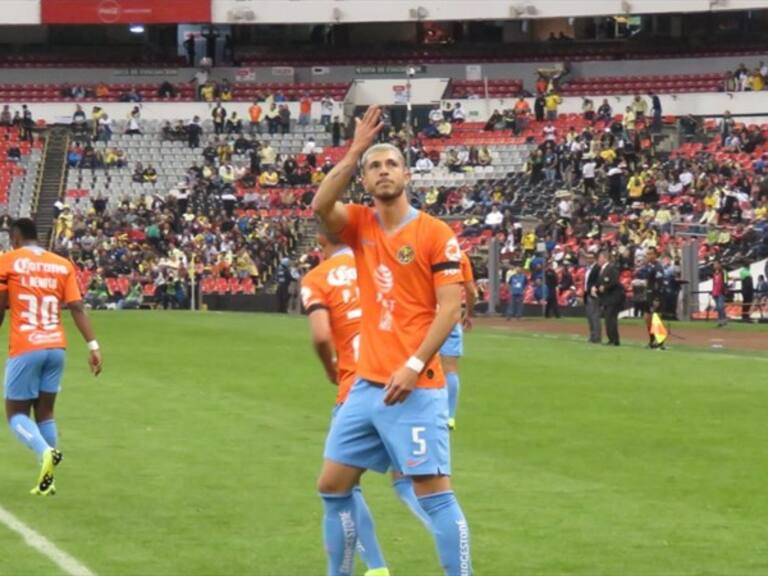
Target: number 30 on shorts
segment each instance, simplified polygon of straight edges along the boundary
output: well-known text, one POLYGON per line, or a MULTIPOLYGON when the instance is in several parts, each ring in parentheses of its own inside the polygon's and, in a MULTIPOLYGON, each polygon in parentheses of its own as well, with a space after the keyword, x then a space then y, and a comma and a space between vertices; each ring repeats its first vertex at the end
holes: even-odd
POLYGON ((415 446, 412 452, 412 456, 421 456, 427 453, 427 445, 426 441, 423 437, 423 435, 426 430, 426 428, 422 426, 412 427, 412 440, 415 446))

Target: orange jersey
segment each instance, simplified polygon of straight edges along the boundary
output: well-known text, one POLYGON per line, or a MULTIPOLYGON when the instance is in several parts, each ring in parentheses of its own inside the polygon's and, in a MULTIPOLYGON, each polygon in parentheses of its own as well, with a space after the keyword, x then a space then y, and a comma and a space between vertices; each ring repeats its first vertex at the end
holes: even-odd
POLYGON ((63 304, 81 300, 74 267, 70 261, 36 246, 28 246, 0 255, 0 290, 8 292, 8 304, 11 312, 10 345, 10 357, 41 349, 66 347, 66 340, 61 320, 61 308, 63 304))
MULTIPOLYGON (((357 370, 359 376, 369 381, 384 384, 399 370, 421 345, 436 315, 437 300, 435 290, 440 286, 463 282, 460 267, 461 249, 451 229, 438 219, 413 209, 403 225, 392 233, 386 234, 380 225, 375 210, 369 207, 347 204, 349 221, 341 233, 343 241, 354 249, 357 268, 362 312, 360 354, 357 370)), ((444 387, 445 381, 438 355, 428 360, 416 386, 427 389, 444 387)))
POLYGON ((324 261, 305 275, 301 284, 301 295, 304 308, 310 313, 318 308, 326 308, 329 313, 332 336, 337 358, 338 384, 337 403, 344 403, 355 379, 358 350, 361 312, 354 255, 351 249, 343 249, 324 261))

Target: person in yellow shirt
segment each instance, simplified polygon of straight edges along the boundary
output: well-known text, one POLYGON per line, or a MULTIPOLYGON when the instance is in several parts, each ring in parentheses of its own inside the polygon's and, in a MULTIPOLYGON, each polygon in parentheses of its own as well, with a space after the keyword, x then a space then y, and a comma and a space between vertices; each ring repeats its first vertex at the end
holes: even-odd
POLYGON ((762 204, 758 207, 755 210, 754 216, 754 220, 757 221, 768 220, 768 200, 764 200, 762 204))
POLYGON ((425 204, 428 209, 432 208, 436 205, 439 198, 439 190, 435 187, 431 187, 427 192, 425 196, 425 204))
POLYGON ((535 250, 537 238, 534 231, 530 231, 523 236, 521 243, 524 253, 528 254, 532 254, 535 250))
POLYGON ((645 184, 644 180, 640 174, 636 172, 630 178, 627 184, 628 197, 633 200, 637 200, 642 197, 643 192, 645 184))
POLYGON ((622 122, 625 131, 635 130, 636 119, 637 117, 635 112, 632 108, 628 106, 625 111, 622 122))
POLYGON ((232 101, 233 97, 233 91, 231 86, 228 81, 225 79, 219 89, 219 97, 221 101, 232 101))
POLYGON ((718 203, 718 196, 716 190, 712 189, 707 192, 707 193, 703 200, 704 207, 707 209, 715 208, 718 203))
POLYGON ((765 86, 765 80, 758 70, 752 74, 749 80, 749 84, 752 91, 760 91, 764 90, 765 86))
POLYGON ((311 177, 311 181, 312 185, 318 185, 322 182, 325 177, 325 173, 320 169, 317 169, 312 172, 311 177))
POLYGON ((558 94, 554 92, 549 92, 545 97, 545 106, 546 116, 548 121, 553 121, 557 120, 558 112, 558 107, 562 102, 562 98, 558 94))
POLYGON ((215 84, 212 82, 208 82, 200 88, 200 94, 202 98, 205 102, 213 102, 215 95, 215 84))
POLYGON ((606 146, 599 154, 600 158, 604 161, 605 165, 610 166, 613 164, 617 157, 616 151, 612 148, 606 146))
POLYGON ((258 269, 245 246, 243 246, 236 255, 235 260, 235 268, 238 276, 242 279, 249 277, 256 279, 259 274, 258 269))
POLYGON ((113 148, 106 148, 104 156, 104 164, 108 167, 112 167, 116 165, 118 161, 118 156, 116 152, 113 148))
POLYGON ((440 137, 446 138, 450 138, 452 131, 452 127, 451 123, 446 120, 441 121, 437 127, 437 131, 440 137))
POLYGON ((279 183, 279 175, 272 165, 260 173, 259 179, 259 185, 262 187, 276 187, 279 183))

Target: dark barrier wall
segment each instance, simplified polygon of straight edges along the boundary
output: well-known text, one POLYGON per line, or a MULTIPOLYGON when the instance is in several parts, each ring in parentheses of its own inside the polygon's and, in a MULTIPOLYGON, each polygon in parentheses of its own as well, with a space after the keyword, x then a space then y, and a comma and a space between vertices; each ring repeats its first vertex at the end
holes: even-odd
POLYGON ((203 301, 209 310, 220 311, 272 312, 277 312, 277 295, 269 294, 243 295, 219 295, 213 294, 203 296, 203 301))
MULTIPOLYGON (((277 295, 267 294, 245 295, 222 295, 210 294, 203 297, 203 301, 209 310, 224 311, 267 312, 277 312, 277 295)), ((585 317, 583 305, 575 307, 560 307, 560 314, 565 317, 585 317)), ((524 305, 524 317, 530 318, 541 317, 543 313, 543 307, 539 305, 524 305)), ((486 312, 487 308, 484 303, 477 306, 476 313, 483 316, 486 312)))

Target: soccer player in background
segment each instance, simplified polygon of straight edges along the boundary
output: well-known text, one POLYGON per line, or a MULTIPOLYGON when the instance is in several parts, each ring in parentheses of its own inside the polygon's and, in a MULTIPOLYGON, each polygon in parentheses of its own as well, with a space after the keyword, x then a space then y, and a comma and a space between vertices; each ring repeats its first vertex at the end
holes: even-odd
POLYGON ((93 374, 98 375, 102 368, 102 359, 92 326, 86 314, 77 283, 74 267, 69 261, 43 249, 37 245, 37 233, 34 221, 23 218, 12 223, 10 231, 12 250, 0 256, 0 326, 4 319, 6 307, 10 307, 11 319, 9 356, 6 365, 4 394, 6 415, 11 429, 18 439, 37 454, 41 467, 36 486, 30 491, 34 495, 47 495, 55 493, 54 478, 54 467, 60 463, 63 454, 57 449, 57 428, 54 418, 54 407, 64 366, 66 341, 60 314, 63 303, 68 306, 76 326, 87 343, 90 352, 88 363, 93 374), (34 422, 29 415, 33 409, 35 418, 34 422))
POLYGON ((312 206, 328 232, 337 236, 354 250, 362 309, 360 355, 357 367, 357 379, 332 424, 326 444, 325 459, 317 486, 324 503, 324 535, 331 576, 350 576, 356 531, 353 490, 366 468, 384 473, 391 463, 395 471, 411 477, 420 506, 428 514, 442 568, 448 576, 470 576, 472 572, 468 525, 450 484, 450 445, 445 377, 436 353, 461 316, 461 249, 448 225, 410 206, 405 191, 410 176, 400 149, 387 144, 372 145, 382 128, 380 108, 372 106, 358 122, 349 152, 323 180, 312 206), (373 196, 374 208, 339 202, 360 163, 365 190, 373 196))
POLYGON ((449 409, 449 415, 448 426, 451 431, 455 429, 455 421, 460 385, 458 366, 459 359, 463 354, 463 335, 465 330, 470 331, 472 327, 472 316, 477 296, 477 291, 470 261, 466 253, 461 252, 461 271, 464 281, 464 292, 465 308, 462 321, 456 324, 439 351, 443 370, 445 374, 447 386, 449 409))
MULTIPOLYGON (((330 382, 338 387, 333 416, 343 404, 355 379, 355 371, 359 349, 360 337, 359 333, 361 313, 354 256, 351 249, 335 241, 324 234, 320 234, 318 239, 325 257, 324 261, 307 273, 301 281, 301 297, 304 308, 308 316, 313 346, 330 382)), ((353 490, 359 552, 368 569, 365 576, 390 576, 376 536, 372 517, 359 484, 353 490)))

